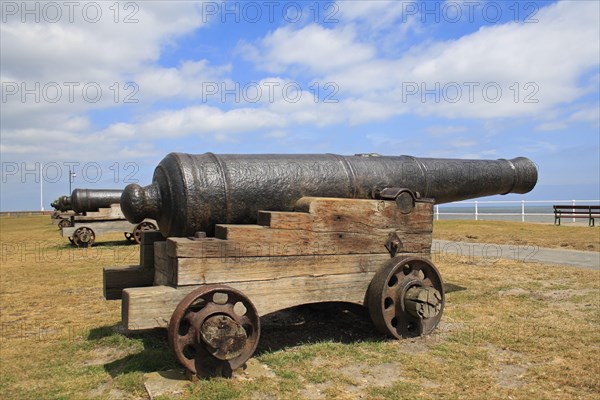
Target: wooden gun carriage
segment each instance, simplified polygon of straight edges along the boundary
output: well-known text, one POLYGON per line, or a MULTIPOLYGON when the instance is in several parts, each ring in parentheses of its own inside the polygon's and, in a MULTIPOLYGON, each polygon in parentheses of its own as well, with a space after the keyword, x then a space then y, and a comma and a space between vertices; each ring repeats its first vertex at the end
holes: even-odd
POLYGON ((97 235, 116 232, 123 232, 126 239, 132 243, 140 243, 143 230, 157 230, 156 221, 149 219, 134 224, 127 221, 120 208, 120 198, 123 190, 105 189, 74 189, 70 196, 61 196, 50 204, 56 210, 51 216, 53 223, 57 224, 61 232, 61 237, 67 237, 72 244, 78 247, 87 247, 93 245, 97 235))
POLYGON ((217 225, 215 237, 163 238, 159 232, 143 232, 140 250, 141 266, 104 268, 104 291, 106 299, 122 299, 122 322, 129 331, 168 327, 170 344, 177 358, 188 371, 199 376, 227 375, 245 363, 257 346, 260 334, 260 316, 298 305, 322 302, 348 302, 366 306, 377 328, 388 335, 398 338, 429 334, 441 319, 444 303, 444 293, 441 276, 430 260, 433 200, 415 198, 412 206, 402 208, 393 200, 365 200, 309 197, 298 200, 295 212, 279 212, 259 211, 257 225, 217 225))
POLYGON ((381 331, 395 338, 429 334, 439 322, 444 309, 444 291, 441 276, 430 260, 434 204, 497 194, 529 192, 535 185, 538 176, 534 164, 526 158, 507 160, 458 160, 369 155, 344 156, 334 155, 195 155, 171 153, 156 168, 152 184, 144 187, 133 184, 124 189, 120 205, 129 222, 138 223, 145 218, 156 219, 162 232, 144 232, 140 249, 140 266, 114 267, 104 269, 104 291, 106 299, 122 299, 122 322, 128 330, 168 328, 170 347, 187 371, 197 376, 228 375, 245 363, 255 350, 260 336, 260 316, 297 305, 322 302, 350 302, 367 307, 374 324, 381 331))
POLYGON ((122 232, 127 240, 131 243, 141 243, 142 232, 149 230, 157 230, 157 225, 155 220, 148 219, 136 224, 128 222, 122 212, 119 204, 112 204, 108 207, 104 208, 100 208, 95 211, 90 211, 79 213, 74 213, 62 218, 58 224, 61 236, 66 238, 75 246, 85 248, 93 245, 98 235, 109 233, 122 232))

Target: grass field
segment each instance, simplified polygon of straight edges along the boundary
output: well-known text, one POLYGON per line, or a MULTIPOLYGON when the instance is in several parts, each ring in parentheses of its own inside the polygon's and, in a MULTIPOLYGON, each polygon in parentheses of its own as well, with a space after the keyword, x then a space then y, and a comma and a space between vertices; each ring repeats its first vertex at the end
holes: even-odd
MULTIPOLYGON (((448 287, 443 321, 433 336, 412 340, 392 341, 376 333, 363 309, 336 304, 301 307, 262 318, 263 329, 259 348, 248 369, 232 380, 216 379, 187 385, 175 399, 294 399, 298 398, 367 399, 508 399, 596 399, 600 397, 600 271, 508 261, 491 262, 456 257, 435 261, 448 287)), ((90 398, 129 399, 147 398, 144 386, 147 373, 177 368, 162 331, 126 335, 119 329, 120 302, 106 302, 102 296, 102 270, 103 266, 138 264, 137 246, 126 245, 121 234, 98 237, 98 246, 85 250, 71 248, 46 217, 0 218, 1 261, 0 274, 1 331, 0 336, 0 399, 86 399, 90 398)), ((483 221, 479 222, 441 221, 435 225, 435 237, 451 240, 525 244, 599 251, 600 229, 483 221)))
POLYGON ((600 229, 583 226, 557 226, 548 224, 496 221, 481 221, 445 220, 447 221, 435 221, 434 238, 455 241, 521 245, 589 251, 600 251, 600 229))

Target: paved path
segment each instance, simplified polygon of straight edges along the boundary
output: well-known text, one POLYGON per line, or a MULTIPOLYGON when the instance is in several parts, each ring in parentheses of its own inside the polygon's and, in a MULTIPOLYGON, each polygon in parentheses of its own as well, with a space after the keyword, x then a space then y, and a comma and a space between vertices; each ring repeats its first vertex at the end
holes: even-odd
POLYGON ((570 250, 541 248, 533 246, 495 244, 487 243, 477 243, 457 242, 442 240, 433 240, 432 253, 438 253, 433 255, 434 262, 436 257, 451 257, 457 254, 463 256, 492 260, 503 259, 512 259, 521 262, 528 263, 539 263, 561 265, 600 270, 600 252, 570 250))

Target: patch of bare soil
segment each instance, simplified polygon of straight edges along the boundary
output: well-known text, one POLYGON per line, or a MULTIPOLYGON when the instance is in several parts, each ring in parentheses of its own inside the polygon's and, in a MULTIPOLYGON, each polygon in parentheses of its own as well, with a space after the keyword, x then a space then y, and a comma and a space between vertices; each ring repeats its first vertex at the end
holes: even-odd
POLYGON ((260 362, 254 358, 250 358, 246 363, 245 368, 241 368, 233 372, 233 379, 243 381, 251 381, 257 378, 263 377, 270 378, 274 378, 276 375, 267 365, 260 362))
MULTIPOLYGON (((386 363, 378 365, 369 365, 360 363, 344 366, 336 371, 343 377, 343 381, 353 382, 351 384, 347 383, 340 386, 333 382, 326 382, 314 384, 308 383, 301 392, 302 397, 313 399, 321 399, 327 397, 326 393, 328 389, 336 386, 336 390, 343 392, 343 397, 349 399, 357 399, 366 398, 365 389, 369 387, 387 387, 392 385, 397 381, 402 379, 400 363, 386 363)), ((317 358, 314 362, 319 365, 319 361, 317 358)))
POLYGON ((494 376, 498 386, 506 388, 517 388, 526 384, 524 376, 530 366, 525 360, 524 354, 507 349, 500 348, 491 344, 487 344, 486 348, 494 361, 495 369, 494 376))
POLYGON ((110 400, 119 400, 129 398, 132 396, 127 395, 122 391, 118 389, 112 387, 112 382, 105 382, 99 386, 88 393, 89 399, 100 398, 106 398, 110 400))
POLYGON ((127 350, 117 349, 119 348, 103 347, 93 349, 86 358, 87 359, 83 363, 84 366, 88 366, 105 365, 121 359, 130 354, 127 350))

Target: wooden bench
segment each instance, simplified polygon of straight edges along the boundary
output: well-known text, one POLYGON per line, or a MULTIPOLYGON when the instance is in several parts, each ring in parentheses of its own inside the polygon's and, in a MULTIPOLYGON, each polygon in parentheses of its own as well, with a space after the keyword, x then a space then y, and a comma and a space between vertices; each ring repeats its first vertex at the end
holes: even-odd
POLYGON ((600 205, 554 205, 553 208, 554 209, 555 225, 560 225, 561 218, 587 218, 589 226, 595 226, 595 218, 600 218, 600 205))

